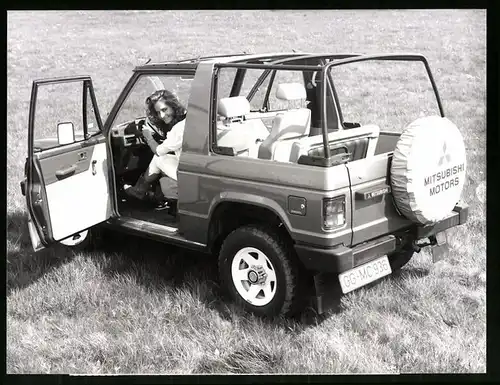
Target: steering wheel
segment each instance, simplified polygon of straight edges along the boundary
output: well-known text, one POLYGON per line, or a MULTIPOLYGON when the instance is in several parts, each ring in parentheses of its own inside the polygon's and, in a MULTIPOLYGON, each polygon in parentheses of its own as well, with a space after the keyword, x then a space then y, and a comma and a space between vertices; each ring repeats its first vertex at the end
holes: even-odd
POLYGON ((138 145, 139 144, 142 144, 147 145, 147 143, 142 135, 138 135, 140 136, 136 136, 137 140, 138 145))
POLYGON ((139 120, 138 122, 137 120, 136 126, 137 132, 141 133, 140 135, 136 134, 136 136, 138 143, 145 144, 145 145, 147 144, 142 134, 142 130, 144 125, 145 125, 145 120, 139 120))

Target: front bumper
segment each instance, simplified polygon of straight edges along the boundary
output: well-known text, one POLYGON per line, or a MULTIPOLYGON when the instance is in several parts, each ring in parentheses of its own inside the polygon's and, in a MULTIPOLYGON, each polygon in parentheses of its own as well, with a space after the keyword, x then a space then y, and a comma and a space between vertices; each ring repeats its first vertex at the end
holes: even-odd
MULTIPOLYGON (((386 235, 364 243, 363 243, 352 248, 341 245, 331 248, 319 248, 311 245, 297 244, 294 245, 297 254, 304 267, 309 270, 319 272, 330 272, 341 273, 395 251, 397 246, 395 235, 386 235)), ((468 216, 468 205, 457 205, 449 215, 444 219, 430 226, 415 226, 409 229, 410 233, 415 240, 429 237, 447 229, 466 223, 468 216)))

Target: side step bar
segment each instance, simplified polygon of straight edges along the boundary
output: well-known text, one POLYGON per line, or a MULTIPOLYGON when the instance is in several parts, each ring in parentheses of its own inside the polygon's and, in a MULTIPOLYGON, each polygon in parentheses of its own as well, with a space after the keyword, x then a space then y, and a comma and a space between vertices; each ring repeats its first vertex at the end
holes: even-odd
POLYGON ((206 249, 206 245, 204 244, 187 240, 183 236, 179 234, 177 227, 171 227, 129 217, 120 216, 122 217, 113 218, 104 224, 108 227, 116 229, 146 238, 185 247, 197 251, 203 251, 206 249))

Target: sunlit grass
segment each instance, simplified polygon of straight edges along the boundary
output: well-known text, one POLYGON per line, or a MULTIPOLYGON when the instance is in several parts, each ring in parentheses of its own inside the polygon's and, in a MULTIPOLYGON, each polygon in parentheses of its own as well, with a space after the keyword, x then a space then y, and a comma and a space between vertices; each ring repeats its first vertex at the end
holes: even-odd
MULTIPOLYGON (((365 373, 486 372, 486 271, 485 204, 478 200, 476 192, 485 180, 485 118, 486 78, 485 11, 323 11, 202 12, 8 12, 7 29, 7 294, 7 373, 365 373), (377 53, 398 51, 423 53, 429 60, 442 98, 446 115, 459 127, 467 144, 468 174, 462 199, 470 205, 469 223, 448 233, 451 252, 449 258, 433 266, 429 252, 417 253, 400 275, 396 275, 342 297, 339 311, 330 310, 323 321, 309 326, 293 320, 265 321, 243 313, 220 294, 214 258, 119 234, 107 238, 101 250, 75 255, 59 247, 33 254, 29 240, 24 203, 19 187, 26 153, 28 116, 31 81, 41 78, 85 74, 92 76, 101 113, 105 116, 130 76, 133 67, 146 61, 238 52, 292 51, 377 53)), ((358 113, 374 106, 364 99, 375 83, 363 83, 351 107, 358 113)), ((388 77, 383 92, 395 92, 402 88, 400 72, 395 83, 388 77)), ((418 93, 395 96, 416 101, 418 93)), ((65 103, 62 97, 52 102, 56 109, 65 103)), ((362 122, 378 118, 364 114, 362 122)))

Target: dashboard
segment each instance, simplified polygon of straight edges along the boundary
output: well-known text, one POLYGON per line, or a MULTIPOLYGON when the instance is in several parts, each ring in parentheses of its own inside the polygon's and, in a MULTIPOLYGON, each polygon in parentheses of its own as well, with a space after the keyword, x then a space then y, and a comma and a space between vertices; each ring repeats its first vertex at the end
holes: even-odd
POLYGON ((140 139, 135 134, 138 126, 141 125, 144 119, 137 119, 117 125, 111 129, 111 141, 115 171, 116 175, 123 177, 131 173, 144 171, 147 167, 153 155, 149 147, 140 139))

